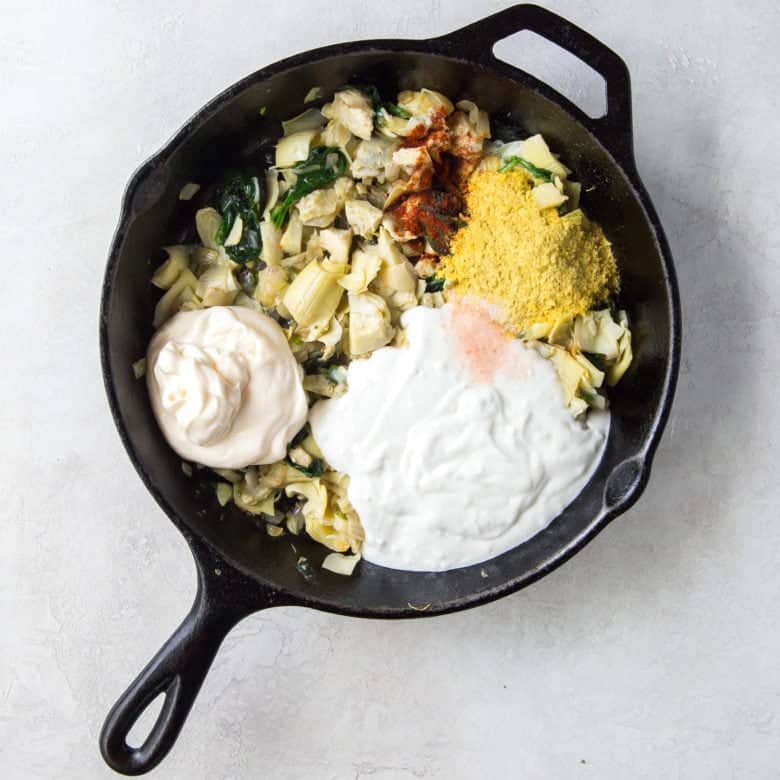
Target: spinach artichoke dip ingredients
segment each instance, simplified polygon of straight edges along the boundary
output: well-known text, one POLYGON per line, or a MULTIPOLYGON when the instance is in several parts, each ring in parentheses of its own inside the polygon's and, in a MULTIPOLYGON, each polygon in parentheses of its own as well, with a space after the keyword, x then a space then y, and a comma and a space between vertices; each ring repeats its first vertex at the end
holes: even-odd
POLYGON ((477 563, 509 550, 548 525, 579 492, 602 455, 610 420, 607 413, 593 413, 581 424, 567 411, 555 370, 548 360, 516 338, 508 341, 490 382, 474 374, 471 357, 464 360, 462 334, 452 321, 461 315, 449 304, 438 310, 418 306, 402 315, 406 345, 378 349, 369 360, 351 362, 348 372, 348 392, 340 398, 317 403, 310 414, 312 432, 329 464, 350 475, 349 495, 365 530, 363 557, 370 562, 399 569, 440 571, 477 563))
POLYGON ((171 319, 152 339, 147 354, 147 383, 153 410, 162 431, 172 448, 184 458, 211 467, 235 469, 254 464, 272 463, 284 457, 289 442, 305 423, 308 407, 301 380, 301 371, 278 324, 263 313, 244 308, 219 306, 197 311, 181 312, 171 319))
MULTIPOLYGON (((576 495, 601 455, 609 419, 606 389, 619 381, 634 359, 628 316, 614 304, 620 284, 609 241, 579 208, 580 186, 540 135, 492 143, 489 115, 470 99, 456 102, 429 88, 382 96, 373 85, 357 84, 339 88, 324 104, 281 122, 282 136, 260 163, 188 192, 178 207, 191 212, 198 240, 165 248, 168 257, 150 279, 163 292, 156 304, 145 375, 155 415, 170 445, 187 461, 185 473, 212 490, 215 509, 252 515, 264 530, 263 544, 304 534, 331 550, 322 568, 340 575, 351 575, 363 552, 370 561, 404 568, 437 570, 466 565, 502 552, 542 528, 576 495)), ((300 575, 311 581, 311 564, 301 555, 300 575)), ((258 110, 266 127, 275 112, 270 106, 258 110)), ((304 103, 326 97, 311 89, 304 103)), ((139 360, 133 369, 137 377, 145 373, 139 360)))

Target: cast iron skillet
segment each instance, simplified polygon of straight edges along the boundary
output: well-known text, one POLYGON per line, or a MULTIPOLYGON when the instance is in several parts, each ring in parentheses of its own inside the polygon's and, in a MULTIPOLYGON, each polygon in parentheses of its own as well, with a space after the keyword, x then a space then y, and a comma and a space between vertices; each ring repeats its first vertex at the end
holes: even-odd
POLYGON ((376 40, 334 45, 294 56, 256 72, 223 92, 193 117, 164 148, 139 169, 128 184, 109 258, 103 290, 100 325, 102 368, 112 414, 130 458, 150 492, 190 545, 197 565, 198 587, 193 607, 177 630, 120 698, 107 717, 99 740, 103 757, 112 768, 128 775, 151 770, 172 748, 222 640, 237 622, 254 611, 280 605, 306 606, 347 615, 380 618, 406 618, 437 615, 478 605, 522 588, 559 566, 636 501, 647 481, 651 460, 667 417, 674 390, 680 350, 680 310, 672 259, 658 219, 637 173, 633 157, 630 86, 626 65, 616 54, 584 31, 539 6, 517 5, 438 39, 426 40, 376 40), (273 539, 238 510, 221 511, 210 490, 197 492, 154 422, 143 383, 134 380, 130 364, 144 354, 152 330, 151 260, 162 245, 184 239, 198 202, 179 202, 178 191, 188 181, 211 184, 221 170, 258 161, 280 133, 278 121, 303 111, 303 97, 311 86, 320 85, 325 96, 347 82, 375 83, 386 96, 401 88, 431 87, 455 98, 471 98, 494 116, 518 124, 528 133, 542 132, 587 189, 584 206, 613 242, 623 280, 623 301, 633 319, 635 365, 612 395, 612 423, 607 447, 599 468, 577 499, 546 529, 518 547, 486 563, 444 573, 412 573, 363 564, 347 579, 318 569, 325 550, 303 539, 273 539), (593 120, 565 98, 531 76, 494 58, 494 43, 520 30, 531 30, 566 49, 605 77, 608 113, 593 120), (165 695, 162 711, 142 746, 130 748, 125 738, 141 712, 161 693, 165 695), (307 556, 316 574, 308 580, 295 568, 299 555, 307 556))

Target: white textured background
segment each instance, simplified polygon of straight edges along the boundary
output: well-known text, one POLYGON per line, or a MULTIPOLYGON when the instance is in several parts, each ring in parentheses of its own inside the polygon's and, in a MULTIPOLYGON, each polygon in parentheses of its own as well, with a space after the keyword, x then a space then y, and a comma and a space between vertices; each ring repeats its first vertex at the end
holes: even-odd
MULTIPOLYGON (((638 165, 668 233, 680 277, 685 320, 685 347, 676 405, 647 491, 640 503, 572 561, 533 588, 480 609, 434 620, 396 623, 351 620, 298 609, 280 609, 244 620, 224 644, 181 738, 157 774, 160 778, 371 778, 378 780, 417 778, 776 778, 780 772, 780 480, 777 476, 780 255, 777 202, 780 14, 773 2, 569 2, 552 5, 619 51, 632 69, 638 165)), ((131 171, 215 92, 262 65, 305 48, 361 37, 437 35, 506 3, 338 0, 333 2, 38 2, 0 3, 0 202, 2 217, 0 344, 0 778, 108 778, 97 749, 97 734, 108 707, 185 614, 194 592, 193 566, 184 543, 140 485, 120 445, 104 400, 96 351, 99 284, 124 185, 131 171)), ((592 99, 584 72, 549 51, 536 61, 586 100, 592 99)))

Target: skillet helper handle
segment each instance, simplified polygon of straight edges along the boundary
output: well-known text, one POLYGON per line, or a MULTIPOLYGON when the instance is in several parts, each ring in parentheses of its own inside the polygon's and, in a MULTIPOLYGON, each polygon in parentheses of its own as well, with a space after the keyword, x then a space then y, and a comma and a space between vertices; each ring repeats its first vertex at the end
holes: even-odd
POLYGON ((633 139, 630 78, 626 64, 617 54, 590 34, 555 13, 534 4, 518 4, 510 7, 440 38, 451 56, 464 56, 492 67, 501 62, 493 53, 494 46, 501 40, 524 30, 532 32, 571 53, 602 76, 606 85, 607 110, 604 117, 588 120, 613 153, 624 153, 627 162, 633 159, 633 139))
POLYGON ((231 609, 220 600, 215 599, 200 567, 198 567, 198 590, 190 611, 178 628, 121 696, 109 713, 100 734, 100 749, 105 762, 117 772, 128 775, 138 775, 150 771, 167 755, 179 734, 221 643, 234 625, 252 609, 231 609), (149 734, 141 746, 132 748, 127 742, 127 736, 137 719, 160 693, 165 696, 162 708, 149 734))

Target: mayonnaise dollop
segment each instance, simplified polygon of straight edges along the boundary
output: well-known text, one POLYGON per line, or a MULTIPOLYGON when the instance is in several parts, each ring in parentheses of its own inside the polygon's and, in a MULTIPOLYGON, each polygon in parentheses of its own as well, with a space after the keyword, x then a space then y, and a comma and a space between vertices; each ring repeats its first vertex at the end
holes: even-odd
POLYGON ((348 391, 343 397, 317 403, 309 414, 313 435, 330 465, 350 475, 349 495, 365 529, 363 556, 373 563, 405 570, 440 571, 478 563, 511 549, 548 525, 581 490, 601 457, 608 433, 609 413, 591 413, 585 423, 575 420, 566 406, 554 365, 518 340, 510 340, 501 351, 500 363, 487 372, 476 371, 464 343, 452 304, 439 309, 417 307, 405 313, 406 345, 379 349, 367 359, 353 361, 348 368, 348 391))
POLYGON ((153 410, 162 431, 172 448, 185 459, 216 468, 242 468, 249 465, 272 463, 284 457, 289 442, 305 423, 308 409, 301 371, 278 324, 262 312, 240 307, 212 307, 177 314, 157 332, 150 343, 147 354, 147 383, 153 410))

